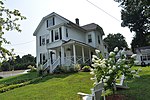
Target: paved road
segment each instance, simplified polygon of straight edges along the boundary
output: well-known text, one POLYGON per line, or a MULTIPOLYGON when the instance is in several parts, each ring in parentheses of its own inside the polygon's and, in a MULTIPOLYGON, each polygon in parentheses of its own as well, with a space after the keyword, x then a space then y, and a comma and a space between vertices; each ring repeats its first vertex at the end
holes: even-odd
POLYGON ((31 70, 29 69, 25 70, 20 70, 12 71, 8 71, 0 72, 0 76, 5 78, 6 77, 15 76, 20 74, 24 74, 28 72, 27 71, 31 70))

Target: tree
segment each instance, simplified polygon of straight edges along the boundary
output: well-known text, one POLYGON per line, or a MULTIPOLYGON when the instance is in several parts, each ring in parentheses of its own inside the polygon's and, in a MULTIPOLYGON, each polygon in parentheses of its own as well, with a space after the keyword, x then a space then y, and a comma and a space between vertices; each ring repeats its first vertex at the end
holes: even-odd
POLYGON ((1 68, 2 71, 8 71, 13 69, 16 70, 20 70, 27 69, 29 65, 35 66, 35 60, 34 56, 33 56, 31 54, 25 55, 24 55, 21 59, 19 55, 15 57, 15 59, 4 60, 2 63, 1 68))
POLYGON ((0 58, 2 59, 8 57, 6 56, 10 56, 14 55, 12 53, 13 49, 12 51, 7 50, 6 48, 2 47, 2 44, 10 44, 10 42, 6 40, 3 36, 5 33, 3 32, 15 30, 19 32, 21 32, 20 27, 19 29, 20 25, 18 22, 19 20, 23 20, 27 18, 23 16, 22 16, 20 12, 18 11, 20 10, 16 10, 16 9, 12 11, 13 10, 10 10, 5 7, 4 8, 4 4, 3 0, 0 0, 0 58))
POLYGON ((118 47, 119 49, 128 48, 127 41, 126 43, 125 38, 122 34, 118 33, 116 34, 112 34, 106 35, 108 36, 104 39, 104 43, 105 41, 108 45, 108 49, 109 53, 111 50, 112 52, 115 47, 118 47))
POLYGON ((115 0, 113 1, 119 2, 121 7, 122 7, 121 14, 122 24, 121 22, 122 27, 129 27, 129 28, 131 32, 134 31, 135 33, 135 35, 132 41, 131 46, 132 46, 132 50, 137 47, 145 46, 150 45, 150 39, 148 39, 150 35, 150 0, 115 0))

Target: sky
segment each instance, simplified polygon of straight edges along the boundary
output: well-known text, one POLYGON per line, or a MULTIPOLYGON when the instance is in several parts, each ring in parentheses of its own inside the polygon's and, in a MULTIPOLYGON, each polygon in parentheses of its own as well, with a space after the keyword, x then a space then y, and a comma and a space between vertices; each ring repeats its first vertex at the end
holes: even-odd
POLYGON ((16 55, 18 55, 22 56, 27 54, 31 54, 36 57, 36 39, 34 35, 33 37, 33 33, 43 17, 53 12, 55 12, 60 15, 73 22, 75 22, 75 18, 79 18, 79 22, 81 26, 91 23, 95 23, 102 27, 105 34, 104 38, 105 37, 110 33, 120 33, 125 37, 129 47, 132 40, 134 34, 130 32, 128 28, 127 27, 125 28, 121 27, 121 15, 120 10, 121 12, 121 7, 117 7, 120 5, 117 3, 113 1, 115 0, 5 0, 4 3, 6 8, 9 8, 10 10, 17 9, 21 12, 22 15, 27 17, 27 19, 22 21, 20 21, 21 27, 20 27, 22 31, 23 32, 19 33, 16 31, 7 32, 4 36, 7 40, 11 42, 11 44, 9 45, 3 45, 8 49, 14 48, 14 51, 16 55), (90 4, 93 3, 94 5, 90 4))

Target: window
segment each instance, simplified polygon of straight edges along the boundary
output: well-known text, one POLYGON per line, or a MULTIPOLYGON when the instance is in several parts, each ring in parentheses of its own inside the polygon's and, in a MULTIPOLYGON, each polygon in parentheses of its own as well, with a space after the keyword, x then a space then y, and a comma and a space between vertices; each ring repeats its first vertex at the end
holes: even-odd
POLYGON ((50 43, 49 42, 49 39, 46 39, 46 44, 50 43))
POLYGON ((46 37, 46 44, 50 43, 49 42, 49 34, 47 34, 46 37))
POLYGON ((53 17, 51 18, 46 21, 46 24, 47 28, 51 26, 55 25, 55 18, 53 17))
POLYGON ((146 58, 146 56, 142 56, 142 61, 148 60, 146 58))
POLYGON ((88 43, 91 43, 92 42, 92 38, 91 35, 92 34, 88 35, 88 43))
POLYGON ((66 37, 68 37, 68 29, 66 27, 66 37))
POLYGON ((42 38, 42 45, 45 45, 45 38, 42 38))
POLYGON ((148 60, 150 60, 150 55, 147 55, 148 60))
POLYGON ((100 38, 98 34, 98 42, 100 45, 100 38))
POLYGON ((58 40, 59 38, 58 30, 55 30, 55 40, 58 40))

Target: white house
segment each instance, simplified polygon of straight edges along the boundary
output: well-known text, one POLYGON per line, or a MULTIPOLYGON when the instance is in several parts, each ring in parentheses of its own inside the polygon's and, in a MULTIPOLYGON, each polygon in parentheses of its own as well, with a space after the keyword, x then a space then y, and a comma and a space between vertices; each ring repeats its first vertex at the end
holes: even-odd
POLYGON ((94 53, 95 55, 95 49, 96 49, 100 50, 104 57, 107 57, 108 53, 107 49, 107 45, 103 42, 102 38, 104 34, 103 29, 98 25, 94 23, 89 24, 82 26, 79 25, 79 19, 75 19, 76 23, 74 23, 63 17, 54 12, 44 17, 43 18, 41 21, 33 34, 35 37, 36 35, 36 55, 37 59, 36 60, 37 66, 38 66, 42 64, 45 70, 46 69, 48 68, 50 71, 51 74, 57 66, 71 66, 75 64, 90 63, 91 63, 91 58, 94 53))
POLYGON ((146 47, 142 47, 136 48, 137 57, 137 61, 139 61, 139 64, 137 65, 143 65, 141 64, 146 65, 150 65, 150 46, 144 46, 146 47))

